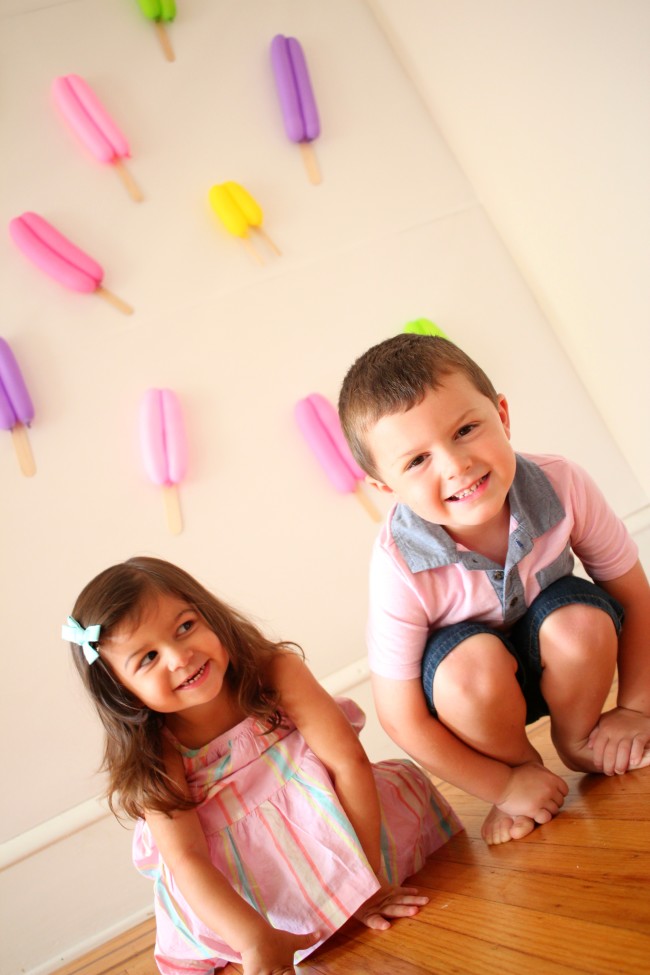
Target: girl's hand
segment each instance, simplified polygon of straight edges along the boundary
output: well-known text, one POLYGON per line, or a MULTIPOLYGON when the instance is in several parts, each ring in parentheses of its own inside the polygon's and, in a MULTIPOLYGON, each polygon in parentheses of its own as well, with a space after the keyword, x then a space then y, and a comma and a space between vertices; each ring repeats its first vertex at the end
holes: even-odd
POLYGON ((297 951, 306 949, 317 943, 323 936, 318 932, 314 932, 304 935, 300 935, 268 927, 268 931, 250 948, 241 951, 243 970, 244 975, 294 975, 293 955, 297 951))
POLYGON ((391 926, 387 918, 395 918, 412 916, 418 913, 420 907, 428 903, 429 898, 418 893, 418 888, 394 886, 382 883, 382 887, 355 912, 355 918, 369 928, 377 930, 386 930, 391 926))

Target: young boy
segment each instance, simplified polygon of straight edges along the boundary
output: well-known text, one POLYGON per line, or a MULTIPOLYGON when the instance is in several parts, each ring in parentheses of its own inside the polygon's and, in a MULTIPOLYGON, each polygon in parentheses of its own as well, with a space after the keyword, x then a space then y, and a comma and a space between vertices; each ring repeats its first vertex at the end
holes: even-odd
POLYGON ((382 726, 401 748, 432 773, 493 805, 481 832, 490 845, 523 837, 558 813, 568 790, 564 780, 547 769, 526 736, 526 724, 550 713, 552 740, 564 764, 575 770, 621 774, 650 764, 650 590, 633 541, 586 472, 562 457, 516 454, 511 447, 509 407, 481 369, 451 342, 439 337, 402 334, 373 347, 357 360, 345 378, 338 402, 342 425, 353 453, 372 486, 397 500, 374 546, 370 578, 369 657, 375 702, 382 726), (618 704, 611 712, 601 712, 618 667, 618 704), (596 584, 572 575, 574 552, 596 584))

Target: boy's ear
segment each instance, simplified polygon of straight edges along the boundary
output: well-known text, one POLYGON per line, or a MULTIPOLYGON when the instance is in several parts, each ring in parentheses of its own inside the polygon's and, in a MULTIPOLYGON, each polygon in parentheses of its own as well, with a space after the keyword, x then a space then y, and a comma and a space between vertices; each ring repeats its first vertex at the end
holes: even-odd
POLYGON ((365 479, 365 483, 382 493, 385 493, 391 495, 394 493, 392 489, 382 482, 376 479, 371 477, 370 475, 366 475, 365 479))
POLYGON ((510 439, 510 422, 509 409, 506 397, 502 394, 498 394, 498 403, 497 407, 500 418, 508 439, 510 439))

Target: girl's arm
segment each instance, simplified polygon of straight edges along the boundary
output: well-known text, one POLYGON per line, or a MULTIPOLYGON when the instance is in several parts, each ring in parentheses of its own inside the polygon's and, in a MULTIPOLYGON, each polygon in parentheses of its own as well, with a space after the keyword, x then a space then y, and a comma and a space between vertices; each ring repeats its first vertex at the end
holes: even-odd
POLYGON ((381 865, 380 848, 380 809, 376 786, 370 763, 355 731, 335 701, 318 682, 298 655, 287 652, 276 654, 271 665, 271 682, 280 693, 280 708, 296 726, 309 746, 327 769, 340 802, 353 827, 373 870, 378 873, 381 865))
POLYGON ((309 746, 327 769, 340 802, 380 883, 380 889, 365 902, 355 914, 356 918, 370 928, 384 930, 390 927, 390 919, 415 915, 428 899, 412 887, 391 886, 381 875, 380 831, 381 819, 379 801, 371 765, 355 731, 335 701, 316 680, 300 657, 292 653, 278 653, 272 663, 272 682, 280 694, 280 706, 301 733, 309 746))
MULTIPOLYGON (((245 975, 270 975, 274 972, 293 971, 293 955, 295 951, 309 947, 319 940, 319 934, 297 935, 275 929, 233 889, 218 869, 211 863, 208 846, 199 818, 194 809, 174 812, 171 816, 155 811, 147 811, 145 817, 162 858, 169 869, 188 903, 197 916, 235 951, 242 955, 245 975)), ((171 746, 166 746, 164 754, 166 770, 182 793, 189 794, 181 757, 171 746)))

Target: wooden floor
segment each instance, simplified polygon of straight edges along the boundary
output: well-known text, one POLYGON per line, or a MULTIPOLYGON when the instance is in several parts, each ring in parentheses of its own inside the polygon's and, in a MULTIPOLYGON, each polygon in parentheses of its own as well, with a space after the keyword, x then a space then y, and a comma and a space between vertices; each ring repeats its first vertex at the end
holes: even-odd
MULTIPOLYGON (((431 899, 416 918, 398 920, 387 933, 371 932, 353 921, 299 967, 299 975, 512 975, 648 975, 650 971, 650 768, 611 779, 567 772, 555 756, 549 738, 547 719, 540 721, 530 735, 549 767, 565 776, 571 789, 560 816, 523 840, 488 849, 480 838, 480 826, 488 807, 448 786, 441 786, 463 820, 467 832, 456 837, 434 856, 414 880, 431 899)), ((158 975, 153 957, 154 923, 149 921, 60 971, 57 975, 158 975)), ((241 973, 239 966, 228 965, 222 975, 241 973)))

